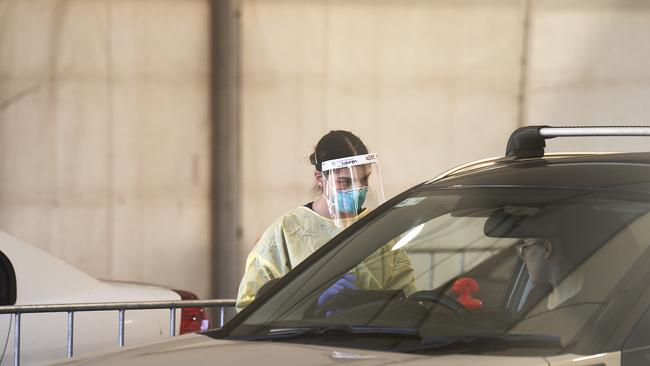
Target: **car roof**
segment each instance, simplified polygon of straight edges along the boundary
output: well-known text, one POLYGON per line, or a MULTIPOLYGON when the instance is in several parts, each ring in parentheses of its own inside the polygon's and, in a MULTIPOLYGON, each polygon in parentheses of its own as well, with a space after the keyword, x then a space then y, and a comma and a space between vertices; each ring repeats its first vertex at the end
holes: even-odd
POLYGON ((509 157, 497 158, 474 162, 452 170, 425 184, 425 188, 436 188, 466 186, 523 186, 546 187, 560 187, 584 189, 602 189, 633 192, 650 193, 650 152, 638 153, 577 153, 549 154, 539 158, 520 159, 509 157))

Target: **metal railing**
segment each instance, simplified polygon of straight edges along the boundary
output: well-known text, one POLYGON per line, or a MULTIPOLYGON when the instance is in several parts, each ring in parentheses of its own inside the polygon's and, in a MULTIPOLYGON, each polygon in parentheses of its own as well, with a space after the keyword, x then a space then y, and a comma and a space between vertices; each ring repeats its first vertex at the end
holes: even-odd
POLYGON ((225 319, 225 309, 229 307, 235 307, 235 299, 214 299, 212 300, 186 300, 164 301, 129 302, 80 303, 72 304, 54 304, 32 305, 0 306, 0 314, 13 314, 15 319, 14 326, 14 366, 20 366, 20 359, 21 315, 39 313, 67 313, 67 358, 74 357, 74 316, 76 312, 105 311, 118 311, 118 338, 117 343, 118 347, 124 347, 124 334, 125 312, 129 310, 160 309, 169 309, 169 334, 171 338, 176 335, 176 309, 204 307, 219 308, 219 327, 223 326, 225 319))

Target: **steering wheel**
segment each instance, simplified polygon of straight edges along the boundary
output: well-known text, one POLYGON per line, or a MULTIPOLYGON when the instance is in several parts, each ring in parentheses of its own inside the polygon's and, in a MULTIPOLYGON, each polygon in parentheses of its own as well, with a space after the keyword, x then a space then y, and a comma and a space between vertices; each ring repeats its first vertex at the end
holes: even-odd
POLYGON ((456 313, 461 314, 467 314, 471 312, 468 309, 457 301, 452 297, 438 292, 427 290, 422 290, 414 293, 407 297, 407 300, 417 302, 421 301, 424 302, 429 302, 439 304, 456 313))
POLYGON ((329 312, 336 314, 340 311, 346 311, 360 306, 364 306, 372 304, 385 304, 394 300, 404 300, 405 296, 402 290, 354 290, 344 289, 342 292, 330 298, 323 304, 319 306, 314 306, 311 311, 313 317, 327 317, 329 312))

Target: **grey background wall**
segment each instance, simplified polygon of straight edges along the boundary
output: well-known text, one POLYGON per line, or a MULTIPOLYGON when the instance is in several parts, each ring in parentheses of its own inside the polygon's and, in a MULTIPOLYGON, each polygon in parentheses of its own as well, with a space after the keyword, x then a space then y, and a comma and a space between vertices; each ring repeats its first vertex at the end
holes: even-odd
MULTIPOLYGON (((379 156, 387 195, 391 195, 462 162, 502 154, 508 134, 516 127, 527 124, 640 124, 646 122, 650 77, 649 65, 650 3, 644 0, 231 0, 238 52, 232 56, 238 61, 236 121, 213 119, 211 76, 220 66, 211 62, 213 9, 219 10, 221 1, 177 0, 94 0, 60 1, 0 0, 0 229, 30 241, 94 275, 159 283, 189 289, 206 298, 217 280, 211 277, 211 244, 237 248, 220 262, 235 279, 242 273, 245 256, 267 225, 281 213, 312 199, 312 171, 307 158, 320 136, 332 129, 348 129, 358 133, 379 156), (238 126, 235 150, 239 169, 213 173, 212 131, 224 122, 238 126), (238 236, 231 242, 216 242, 210 216, 235 213, 238 236), (215 190, 226 197, 234 194, 239 210, 210 211, 211 196, 215 190), (237 190, 216 184, 212 176, 233 176, 237 190)), ((638 139, 550 142, 550 150, 645 150, 648 143, 638 139)), ((234 295, 238 284, 229 280, 220 293, 234 295)))
POLYGON ((207 1, 113 1, 1 0, 0 5, 0 229, 34 244, 98 277, 142 281, 193 290, 205 297, 209 292, 210 145, 210 7, 207 1))

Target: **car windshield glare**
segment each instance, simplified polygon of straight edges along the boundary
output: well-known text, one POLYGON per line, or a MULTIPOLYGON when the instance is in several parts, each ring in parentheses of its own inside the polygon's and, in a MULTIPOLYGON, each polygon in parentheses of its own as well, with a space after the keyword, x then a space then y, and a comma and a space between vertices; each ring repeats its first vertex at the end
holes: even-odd
MULTIPOLYGON (((504 339, 519 339, 525 335, 527 348, 532 339, 546 340, 531 352, 556 354, 560 349, 590 352, 588 339, 611 331, 617 324, 607 322, 609 312, 622 312, 631 296, 637 296, 634 273, 647 271, 650 240, 650 199, 647 195, 599 190, 499 187, 444 189, 428 189, 424 187, 361 225, 356 225, 337 237, 327 250, 317 252, 316 259, 229 332, 232 337, 259 337, 274 329, 293 327, 334 327, 351 326, 374 330, 399 329, 413 330, 421 339, 481 337, 500 337, 504 339), (345 278, 345 288, 336 286, 345 278)), ((514 346, 498 348, 501 353, 518 354, 514 346)), ((401 340, 388 348, 399 352, 401 340)))

